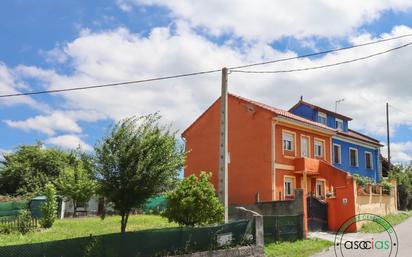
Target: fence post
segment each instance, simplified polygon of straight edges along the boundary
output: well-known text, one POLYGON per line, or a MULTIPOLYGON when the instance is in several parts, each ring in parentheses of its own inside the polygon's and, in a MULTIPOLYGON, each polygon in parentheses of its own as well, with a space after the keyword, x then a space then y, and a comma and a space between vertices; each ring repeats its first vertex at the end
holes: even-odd
POLYGON ((255 231, 256 245, 259 247, 264 247, 264 239, 263 222, 263 216, 259 215, 260 216, 256 215, 254 216, 255 224, 255 231))

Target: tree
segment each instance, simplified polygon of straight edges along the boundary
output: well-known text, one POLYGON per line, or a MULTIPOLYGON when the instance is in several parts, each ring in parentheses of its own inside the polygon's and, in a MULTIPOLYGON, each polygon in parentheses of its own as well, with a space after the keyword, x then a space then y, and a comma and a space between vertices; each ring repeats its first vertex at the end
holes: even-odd
POLYGON ((390 179, 394 179, 397 181, 398 203, 398 208, 402 210, 411 209, 412 207, 412 165, 407 166, 401 165, 393 165, 390 172, 389 173, 389 177, 390 179))
POLYGON ((176 191, 171 192, 167 196, 167 205, 166 209, 162 215, 168 218, 169 222, 175 222, 181 225, 192 226, 219 223, 223 221, 224 217, 224 206, 220 203, 218 198, 216 195, 214 187, 210 180, 211 175, 205 172, 201 172, 199 178, 194 175, 189 176, 182 181, 176 191))
POLYGON ((170 132, 170 126, 159 125, 160 117, 157 113, 137 118, 133 117, 118 122, 107 135, 95 146, 97 165, 97 177, 102 195, 106 197, 108 201, 113 203, 115 208, 121 216, 121 233, 125 232, 129 215, 132 209, 141 207, 146 201, 150 197, 170 189, 176 183, 179 171, 182 167, 184 162, 184 155, 183 148, 176 143, 176 132, 170 132))
POLYGON ((96 189, 96 181, 91 172, 86 170, 80 162, 74 167, 70 166, 66 167, 59 177, 58 182, 57 182, 60 194, 71 199, 73 201, 74 211, 73 215, 75 217, 78 206, 81 206, 87 203, 94 194, 96 189))
POLYGON ((40 194, 43 192, 44 187, 48 182, 55 181, 58 177, 60 173, 69 163, 69 153, 64 152, 61 150, 54 148, 45 149, 40 142, 35 145, 22 145, 18 147, 14 153, 5 154, 0 169, 0 194, 15 195, 40 194))
POLYGON ((56 191, 55 187, 52 183, 48 183, 45 187, 45 191, 46 201, 41 205, 42 215, 40 219, 40 225, 44 228, 48 228, 52 227, 57 215, 57 202, 56 191))

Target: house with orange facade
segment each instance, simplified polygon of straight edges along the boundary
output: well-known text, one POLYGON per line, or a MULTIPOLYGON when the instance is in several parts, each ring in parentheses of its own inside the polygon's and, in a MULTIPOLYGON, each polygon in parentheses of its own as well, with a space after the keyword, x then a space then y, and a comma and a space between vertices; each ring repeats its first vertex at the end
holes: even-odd
MULTIPOLYGON (((356 214, 355 206, 356 186, 351 173, 339 167, 340 163, 334 164, 334 160, 343 160, 341 155, 338 159, 333 152, 337 139, 375 149, 379 149, 380 145, 378 141, 365 136, 366 140, 362 141, 362 134, 356 132, 357 138, 351 141, 349 132, 309 118, 299 114, 302 109, 299 104, 305 104, 302 99, 291 111, 282 110, 277 108, 235 95, 229 93, 228 100, 228 195, 229 205, 254 204, 257 200, 262 202, 275 201, 286 201, 294 198, 295 189, 302 189, 305 196, 313 197, 328 206, 327 217, 327 225, 329 230, 336 230, 349 218, 356 214)), ((212 173, 212 182, 218 190, 220 102, 220 97, 184 131, 182 135, 185 140, 185 146, 187 153, 184 175, 198 174, 202 171, 208 171, 212 173)), ((311 216, 308 202, 304 201, 306 226, 311 216)), ((374 166, 379 170, 377 161, 374 166)), ((329 111, 328 115, 335 114, 329 111)), ((372 177, 377 177, 374 173, 372 177)))

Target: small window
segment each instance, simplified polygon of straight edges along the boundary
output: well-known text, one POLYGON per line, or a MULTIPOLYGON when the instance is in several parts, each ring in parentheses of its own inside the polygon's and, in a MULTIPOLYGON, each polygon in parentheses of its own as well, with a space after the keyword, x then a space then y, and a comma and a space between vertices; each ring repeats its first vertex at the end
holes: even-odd
POLYGON ((323 124, 326 125, 327 123, 327 115, 325 113, 319 112, 318 113, 318 122, 323 124))
POLYGON ((354 148, 350 148, 349 152, 350 154, 350 166, 354 167, 358 167, 358 150, 354 148))
POLYGON ((333 153, 334 163, 336 163, 340 164, 341 162, 341 146, 337 144, 333 144, 333 153))
POLYGON ((373 168, 372 155, 370 152, 365 152, 365 161, 366 169, 371 169, 373 168))
POLYGON ((343 131, 344 127, 343 129, 343 120, 339 119, 335 119, 336 128, 341 131, 343 131))
POLYGON ((283 149, 289 151, 293 151, 294 149, 294 135, 290 133, 283 133, 283 149))
POLYGON ((325 185, 324 181, 320 180, 316 180, 316 197, 319 198, 323 198, 325 195, 325 185))
POLYGON ((323 142, 315 140, 314 144, 315 150, 314 148, 315 156, 316 157, 323 157, 323 142))
POLYGON ((285 196, 290 196, 294 195, 293 189, 294 191, 293 184, 293 178, 287 177, 285 177, 284 180, 284 192, 285 196))

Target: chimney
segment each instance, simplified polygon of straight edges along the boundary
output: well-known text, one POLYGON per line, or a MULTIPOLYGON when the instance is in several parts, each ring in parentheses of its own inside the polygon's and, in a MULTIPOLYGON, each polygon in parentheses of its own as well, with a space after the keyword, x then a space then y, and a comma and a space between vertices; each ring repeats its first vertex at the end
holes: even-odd
POLYGON ((300 96, 300 101, 303 101, 303 95, 300 96))

